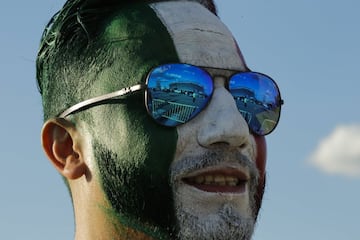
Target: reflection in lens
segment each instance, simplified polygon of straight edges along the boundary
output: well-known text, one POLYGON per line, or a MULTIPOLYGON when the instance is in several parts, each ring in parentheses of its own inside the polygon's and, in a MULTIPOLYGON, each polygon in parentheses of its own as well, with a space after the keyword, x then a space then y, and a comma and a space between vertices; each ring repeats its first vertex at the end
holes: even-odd
POLYGON ((277 86, 273 80, 267 76, 259 73, 249 72, 244 73, 239 73, 232 76, 229 82, 229 89, 235 100, 238 108, 252 131, 260 135, 265 135, 271 132, 276 126, 279 121, 281 101, 280 94, 277 86))
POLYGON ((146 104, 149 112, 156 121, 161 124, 167 126, 175 126, 187 122, 198 114, 206 105, 211 97, 213 89, 212 79, 207 72, 197 67, 185 64, 167 64, 155 68, 149 75, 147 81, 147 89, 146 104))

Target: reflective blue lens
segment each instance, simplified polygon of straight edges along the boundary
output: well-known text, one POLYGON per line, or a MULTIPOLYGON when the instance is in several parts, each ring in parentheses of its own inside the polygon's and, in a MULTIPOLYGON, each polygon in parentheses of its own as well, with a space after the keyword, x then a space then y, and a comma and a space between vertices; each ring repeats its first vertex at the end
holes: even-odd
POLYGON ((275 82, 269 77, 261 73, 249 72, 234 74, 230 79, 229 84, 229 90, 233 96, 240 112, 248 124, 250 129, 255 133, 259 135, 265 135, 273 131, 277 124, 280 116, 280 110, 282 102, 278 88, 275 82))
POLYGON ((166 126, 175 126, 188 121, 195 117, 198 113, 206 107, 211 97, 213 90, 213 84, 211 76, 204 70, 195 66, 184 64, 166 64, 153 69, 148 76, 147 83, 146 104, 149 112, 154 119, 159 123, 166 126))
MULTIPOLYGON (((200 67, 186 64, 177 63, 175 64, 167 64, 154 68, 149 74, 147 80, 146 103, 147 109, 151 116, 160 124, 166 126, 173 127, 187 122, 193 118, 206 107, 210 100, 213 92, 213 80, 209 73, 200 67)), ((247 122, 251 131, 256 134, 261 135, 265 135, 274 130, 279 120, 282 101, 279 90, 275 82, 269 77, 263 74, 254 72, 240 72, 231 76, 228 82, 228 89, 234 98, 239 111, 247 122)))

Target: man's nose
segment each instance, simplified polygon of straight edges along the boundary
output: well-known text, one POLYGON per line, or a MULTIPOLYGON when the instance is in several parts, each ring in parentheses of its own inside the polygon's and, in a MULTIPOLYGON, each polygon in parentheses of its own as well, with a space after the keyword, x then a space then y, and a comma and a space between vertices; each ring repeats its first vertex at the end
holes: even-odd
POLYGON ((198 143, 204 147, 210 147, 218 143, 224 143, 230 146, 244 148, 249 144, 249 137, 250 135, 248 125, 244 118, 243 118, 236 105, 234 98, 224 86, 224 79, 214 78, 214 90, 212 98, 208 106, 204 109, 202 123, 200 126, 197 137, 198 143))

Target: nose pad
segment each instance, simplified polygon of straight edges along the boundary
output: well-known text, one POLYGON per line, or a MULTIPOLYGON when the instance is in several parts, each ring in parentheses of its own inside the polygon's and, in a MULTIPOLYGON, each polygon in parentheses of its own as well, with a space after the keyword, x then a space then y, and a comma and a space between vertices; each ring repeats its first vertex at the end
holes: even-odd
POLYGON ((197 132, 197 140, 200 145, 204 147, 210 147, 216 144, 223 143, 235 147, 245 148, 249 144, 250 136, 249 128, 247 123, 237 108, 235 101, 233 97, 224 86, 213 86, 215 87, 212 98, 208 106, 203 110, 202 115, 201 123, 197 132))

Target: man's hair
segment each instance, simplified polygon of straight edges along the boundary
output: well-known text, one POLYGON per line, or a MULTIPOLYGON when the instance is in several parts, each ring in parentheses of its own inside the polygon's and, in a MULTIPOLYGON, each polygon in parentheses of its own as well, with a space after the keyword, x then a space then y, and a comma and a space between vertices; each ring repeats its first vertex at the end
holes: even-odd
MULTIPOLYGON (((162 1, 130 0, 68 0, 63 7, 49 22, 44 31, 41 41, 36 64, 38 87, 42 97, 45 120, 56 116, 66 108, 76 103, 84 100, 96 75, 105 67, 109 65, 109 61, 113 61, 109 55, 107 48, 96 41, 101 31, 101 25, 109 16, 125 6, 136 3, 159 2, 162 1)), ((201 3, 203 5, 216 15, 217 12, 213 0, 187 0, 201 3)), ((175 1, 187 1, 185 0, 172 0, 175 1)))

